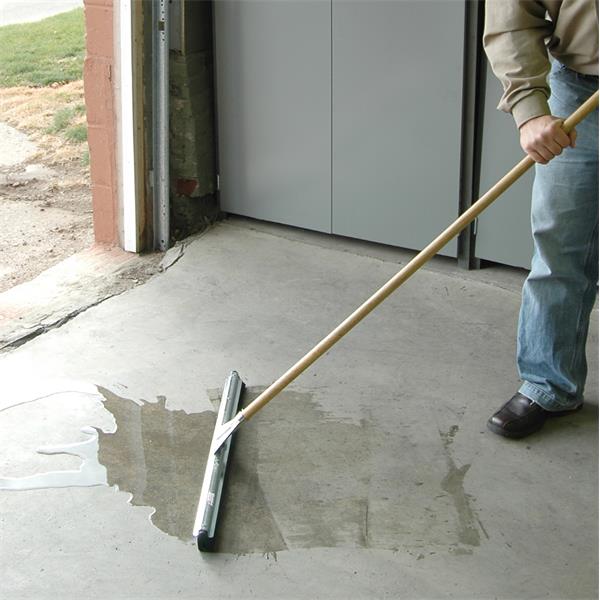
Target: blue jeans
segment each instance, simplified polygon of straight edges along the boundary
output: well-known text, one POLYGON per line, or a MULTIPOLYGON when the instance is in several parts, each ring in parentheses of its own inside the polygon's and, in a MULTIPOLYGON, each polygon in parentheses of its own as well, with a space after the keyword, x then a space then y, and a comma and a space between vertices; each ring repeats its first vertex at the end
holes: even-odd
MULTIPOLYGON (((556 411, 572 409, 582 403, 587 370, 585 347, 591 311, 595 301, 598 279, 598 113, 597 109, 577 127, 576 149, 568 148, 546 165, 537 164, 532 196, 532 229, 534 241, 534 252, 530 273, 524 285, 518 330, 517 349, 517 364, 522 384, 520 392, 547 410, 556 411)), ((551 96, 550 106, 553 115, 566 118, 599 87, 597 79, 582 76, 555 62, 550 75, 551 96)))

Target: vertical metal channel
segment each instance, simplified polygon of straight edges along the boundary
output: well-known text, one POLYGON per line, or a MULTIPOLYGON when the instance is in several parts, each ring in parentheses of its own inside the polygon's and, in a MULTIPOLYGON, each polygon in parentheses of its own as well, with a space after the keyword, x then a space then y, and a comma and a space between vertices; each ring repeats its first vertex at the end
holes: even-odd
POLYGON ((331 206, 330 211, 330 216, 329 229, 328 233, 333 234, 334 212, 334 127, 334 66, 334 0, 330 0, 330 35, 331 39, 330 44, 330 202, 331 206))
MULTIPOLYGON (((481 43, 483 32, 483 3, 465 0, 465 34, 463 64, 464 63, 461 156, 461 165, 459 199, 459 213, 461 214, 476 201, 479 193, 479 176, 480 172, 483 108, 483 99, 485 95, 485 63, 481 43)), ((476 229, 477 220, 461 233, 458 239, 458 262, 461 267, 467 269, 479 269, 479 261, 475 256, 476 229)))
POLYGON ((170 224, 169 207, 170 203, 169 194, 169 57, 169 0, 154 0, 152 5, 153 11, 152 17, 153 27, 153 79, 152 83, 153 99, 153 172, 154 248, 161 251, 166 251, 169 246, 169 237, 170 224))

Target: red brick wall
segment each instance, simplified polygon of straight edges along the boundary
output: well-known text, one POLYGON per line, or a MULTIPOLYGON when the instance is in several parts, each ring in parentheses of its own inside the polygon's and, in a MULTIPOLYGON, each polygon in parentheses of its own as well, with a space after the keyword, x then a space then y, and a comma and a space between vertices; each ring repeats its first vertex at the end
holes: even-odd
POLYGON ((88 129, 88 140, 90 156, 92 197, 95 240, 100 243, 118 244, 117 201, 118 197, 117 178, 117 147, 114 88, 113 90, 114 67, 113 0, 84 0, 86 29, 86 57, 84 63, 84 84, 88 129))

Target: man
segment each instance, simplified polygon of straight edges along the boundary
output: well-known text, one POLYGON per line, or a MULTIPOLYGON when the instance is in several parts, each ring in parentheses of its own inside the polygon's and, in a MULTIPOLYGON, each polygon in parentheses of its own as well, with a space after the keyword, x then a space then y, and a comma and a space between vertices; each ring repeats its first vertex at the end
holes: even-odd
POLYGON ((591 114, 568 136, 561 127, 561 118, 569 115, 598 88, 598 0, 486 0, 484 47, 495 74, 502 82, 504 91, 499 108, 512 114, 519 131, 521 147, 536 161, 532 201, 532 225, 534 252, 530 273, 524 285, 517 337, 517 364, 522 384, 518 392, 488 420, 488 429, 506 437, 521 438, 540 429, 549 417, 571 414, 581 408, 587 369, 585 349, 590 314, 595 301, 598 278, 598 110, 591 114))

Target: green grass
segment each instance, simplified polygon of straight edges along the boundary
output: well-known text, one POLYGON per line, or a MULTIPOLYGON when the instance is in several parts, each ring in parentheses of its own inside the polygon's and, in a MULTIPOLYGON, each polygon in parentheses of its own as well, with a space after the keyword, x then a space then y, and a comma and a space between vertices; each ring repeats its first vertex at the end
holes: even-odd
POLYGON ((65 130, 64 135, 68 140, 75 142, 82 142, 87 141, 87 126, 84 124, 79 124, 68 128, 65 130))
POLYGON ((58 133, 67 130, 76 116, 85 113, 85 106, 82 104, 77 104, 79 105, 66 107, 59 110, 54 114, 52 125, 48 128, 47 133, 58 133))
POLYGON ((57 111, 53 116, 53 120, 52 124, 46 131, 46 133, 54 134, 58 134, 70 141, 75 142, 83 142, 87 141, 87 126, 83 123, 74 123, 77 117, 85 113, 85 104, 78 104, 76 105, 63 108, 57 111))
POLYGON ((28 86, 39 87, 82 79, 83 60, 85 53, 85 30, 83 9, 77 9, 36 22, 11 25, 0 27, 0 87, 28 86))

